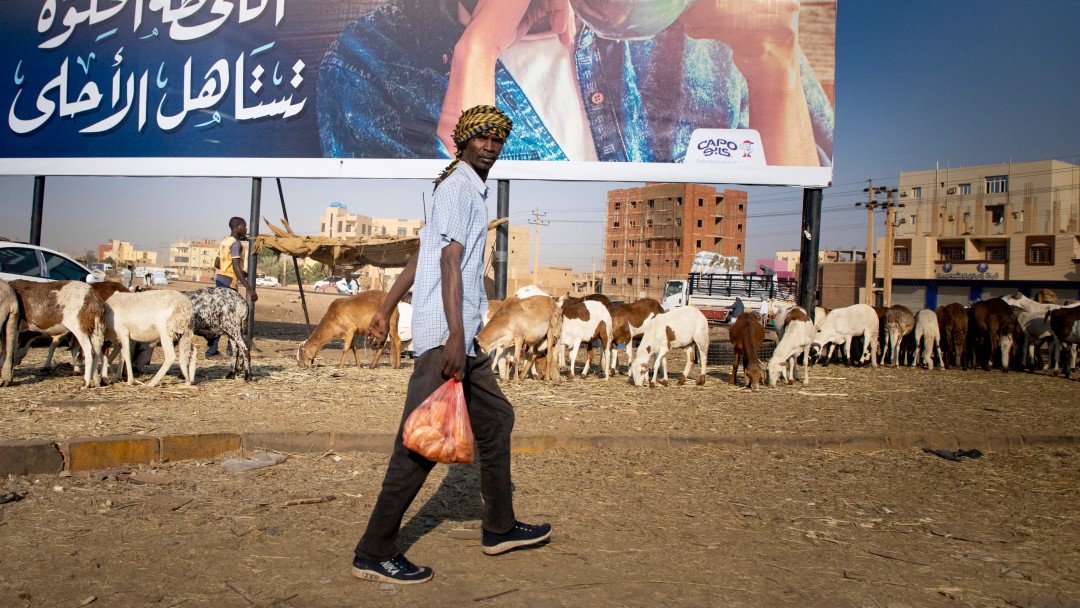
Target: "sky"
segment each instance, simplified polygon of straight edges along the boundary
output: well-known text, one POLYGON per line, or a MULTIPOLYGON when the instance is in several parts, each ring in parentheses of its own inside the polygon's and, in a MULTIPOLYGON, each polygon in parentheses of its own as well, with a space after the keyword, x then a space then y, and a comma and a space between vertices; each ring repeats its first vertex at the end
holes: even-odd
MULTIPOLYGON (((824 190, 820 248, 866 248, 866 211, 855 207, 871 178, 875 186, 897 186, 899 172, 1056 158, 1072 162, 1080 161, 1080 82, 1078 78, 1080 2, 1073 0, 905 0, 840 0, 838 8, 833 186, 824 190)), ((196 178, 47 177, 41 244, 78 256, 111 239, 129 241, 138 249, 164 252, 176 238, 224 238, 229 216, 250 216, 251 179, 196 178)), ((540 264, 572 267, 579 272, 601 267, 606 191, 642 185, 638 183, 515 181, 510 184, 511 223, 526 224, 536 209, 546 214, 540 242, 540 264)), ((290 223, 299 234, 318 234, 318 219, 329 202, 345 203, 350 212, 376 217, 419 218, 431 197, 431 180, 315 180, 283 179, 281 183, 290 223)), ((746 188, 750 193, 747 227, 747 264, 799 246, 802 190, 795 188, 746 188)), ((15 240, 29 240, 34 178, 0 176, 0 236, 15 240)), ((283 215, 274 179, 262 180, 262 216, 277 224, 283 215)), ((875 235, 881 236, 883 217, 876 217, 875 235)))

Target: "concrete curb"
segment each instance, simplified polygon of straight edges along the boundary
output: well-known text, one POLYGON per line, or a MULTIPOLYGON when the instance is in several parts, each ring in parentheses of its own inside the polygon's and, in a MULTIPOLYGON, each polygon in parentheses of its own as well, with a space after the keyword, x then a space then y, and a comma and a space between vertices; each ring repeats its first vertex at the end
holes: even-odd
MULTIPOLYGON (((196 459, 211 459, 236 450, 267 450, 295 453, 322 453, 330 451, 388 453, 396 436, 389 433, 282 432, 257 432, 253 433, 219 433, 167 435, 163 436, 127 435, 78 438, 61 441, 43 440, 14 440, 0 442, 0 476, 103 470, 125 466, 196 459)), ((672 449, 697 446, 728 446, 749 449, 825 449, 869 452, 927 447, 934 449, 979 449, 985 451, 1008 451, 1028 447, 1063 447, 1080 446, 1080 435, 1026 434, 1017 432, 1002 435, 986 436, 972 434, 904 433, 889 435, 802 435, 784 434, 672 436, 633 435, 623 436, 548 435, 514 434, 512 442, 513 453, 539 453, 557 449, 582 451, 589 450, 672 449)))

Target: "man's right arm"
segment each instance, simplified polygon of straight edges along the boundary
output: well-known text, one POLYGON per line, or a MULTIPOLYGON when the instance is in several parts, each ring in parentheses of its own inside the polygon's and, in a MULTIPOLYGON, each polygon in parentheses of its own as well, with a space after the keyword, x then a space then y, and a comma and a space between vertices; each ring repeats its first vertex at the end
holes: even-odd
POLYGON ((381 346, 386 339, 388 332, 388 321, 393 311, 404 296, 411 288, 414 283, 419 252, 418 250, 412 256, 390 289, 387 296, 380 307, 373 316, 369 324, 367 332, 368 339, 376 346, 381 346))

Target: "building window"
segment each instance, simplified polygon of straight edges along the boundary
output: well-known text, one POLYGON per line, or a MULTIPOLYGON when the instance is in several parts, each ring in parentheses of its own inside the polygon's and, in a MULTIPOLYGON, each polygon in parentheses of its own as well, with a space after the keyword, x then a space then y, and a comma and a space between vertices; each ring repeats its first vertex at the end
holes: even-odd
POLYGON ((1008 261, 1008 247, 1004 245, 999 246, 988 246, 986 250, 986 259, 990 261, 1008 261))
POLYGON ((702 242, 701 240, 697 240, 696 242, 696 246, 699 250, 701 248, 702 242))
POLYGON ((738 206, 738 211, 741 212, 744 210, 744 206, 741 202, 738 206))
POLYGON ((682 197, 679 197, 675 200, 677 200, 677 205, 681 206, 683 201, 682 202, 682 197))
POLYGON ((400 236, 406 236, 407 234, 407 228, 405 227, 398 227, 397 230, 397 235, 400 236))
POLYGON ((743 226, 742 224, 738 224, 737 229, 738 232, 742 232, 743 228, 743 226))
POLYGON ((646 244, 646 248, 651 248, 651 239, 647 239, 645 242, 646 244))
POLYGON ((958 191, 960 195, 971 195, 971 183, 962 183, 964 184, 959 184, 958 191))
POLYGON ((651 259, 646 259, 645 262, 645 266, 647 267, 651 267, 651 259))
POLYGON ((337 231, 340 235, 341 232, 343 232, 342 225, 342 221, 338 221, 337 226, 337 231))
POLYGON ((616 286, 617 284, 617 280, 614 276, 610 279, 610 283, 612 286, 616 286))
POLYGON ((648 206, 649 208, 653 208, 654 206, 654 199, 650 199, 648 202, 648 206))
POLYGON ((703 207, 703 204, 704 202, 702 198, 699 198, 698 201, 698 205, 699 207, 703 207))
POLYGON ((627 277, 626 279, 627 285, 633 285, 633 277, 627 277))
POLYGON ((893 264, 904 265, 911 265, 910 250, 906 247, 894 247, 893 264))
POLYGON ((1008 186, 1008 175, 1000 175, 998 176, 986 176, 986 193, 990 194, 993 193, 1006 193, 1009 191, 1008 186))
POLYGON ((912 190, 912 194, 914 198, 921 198, 922 196, 922 188, 920 187, 914 187, 912 190))
POLYGON ((616 210, 620 210, 621 208, 621 202, 615 202, 614 205, 614 209, 616 210))
POLYGON ((628 224, 629 226, 629 228, 635 228, 636 226, 636 220, 630 220, 628 224))
POLYGON ((620 223, 618 219, 617 219, 613 221, 613 227, 616 228, 620 227, 620 223))
POLYGON ((965 252, 963 246, 942 246, 940 249, 940 259, 948 261, 961 261, 965 260, 965 252))
POLYGON ((321 223, 320 226, 320 231, 321 233, 325 233, 326 231, 326 225, 325 223, 321 223))
POLYGON ((682 224, 682 218, 680 217, 681 218, 676 218, 676 224, 677 226, 681 226, 682 224))
POLYGON ((675 259, 673 263, 673 264, 675 268, 679 268, 679 260, 677 259, 675 259))
POLYGON ((618 262, 617 260, 613 260, 611 261, 611 265, 614 269, 614 267, 617 267, 618 262))
POLYGON ((615 240, 613 240, 612 243, 612 247, 613 249, 617 249, 619 246, 619 241, 615 240))
POLYGON ((646 277, 643 279, 645 288, 650 286, 650 279, 647 277, 646 277))
POLYGON ((636 208, 636 201, 630 201, 630 204, 631 208, 636 208))
POLYGON ((419 228, 414 228, 413 231, 413 235, 415 236, 419 236, 420 230, 419 228))
POLYGON ((653 220, 650 218, 649 217, 646 221, 646 226, 651 228, 653 225, 653 220))
POLYGON ((742 251, 743 247, 741 243, 739 244, 737 244, 736 249, 738 251, 742 251))
POLYGON ((631 268, 635 267, 634 266, 634 262, 631 258, 631 260, 627 260, 627 261, 626 265, 631 268))
POLYGON ((697 227, 701 227, 703 226, 703 222, 700 218, 696 223, 697 227))
POLYGON ((1027 255, 1028 265, 1052 265, 1053 261, 1052 248, 1046 244, 1038 243, 1029 246, 1027 255))

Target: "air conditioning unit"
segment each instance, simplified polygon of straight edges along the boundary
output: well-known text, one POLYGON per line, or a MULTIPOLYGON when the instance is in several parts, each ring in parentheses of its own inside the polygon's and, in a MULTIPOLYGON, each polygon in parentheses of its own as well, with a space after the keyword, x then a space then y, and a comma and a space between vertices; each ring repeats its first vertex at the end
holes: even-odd
POLYGON ((900 192, 899 195, 901 198, 908 197, 910 192, 905 190, 900 192))
POLYGON ((955 187, 951 187, 947 189, 947 194, 952 195, 957 194, 958 189, 955 187))

